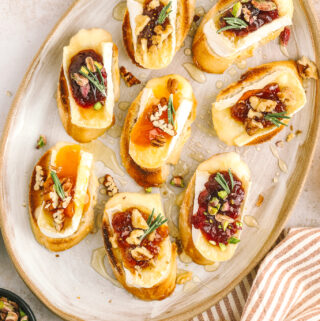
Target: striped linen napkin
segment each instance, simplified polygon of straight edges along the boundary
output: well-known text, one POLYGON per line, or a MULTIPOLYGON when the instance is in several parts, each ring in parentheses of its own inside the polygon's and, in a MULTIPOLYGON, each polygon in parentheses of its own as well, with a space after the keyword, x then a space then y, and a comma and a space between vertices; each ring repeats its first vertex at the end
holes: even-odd
POLYGON ((260 267, 255 269, 228 295, 208 310, 192 319, 192 321, 306 321, 320 321, 320 228, 291 228, 285 233, 285 237, 265 258, 260 267))

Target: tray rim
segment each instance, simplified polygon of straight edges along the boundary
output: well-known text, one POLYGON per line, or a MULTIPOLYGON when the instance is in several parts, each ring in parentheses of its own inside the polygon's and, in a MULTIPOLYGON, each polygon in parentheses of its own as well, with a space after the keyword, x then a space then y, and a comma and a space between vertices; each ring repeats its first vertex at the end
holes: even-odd
MULTIPOLYGON (((58 316, 66 320, 75 321, 85 321, 58 308, 44 296, 24 271, 16 256, 15 255, 10 243, 10 238, 5 229, 6 214, 4 200, 5 189, 3 180, 5 152, 10 129, 14 123, 14 119, 17 112, 19 104, 28 85, 39 62, 39 57, 42 51, 61 24, 67 17, 74 8, 81 0, 75 0, 61 17, 46 38, 40 47, 29 66, 20 84, 10 108, 3 131, 0 144, 0 228, 6 249, 13 263, 16 270, 24 282, 43 304, 58 316)), ((294 208, 303 188, 311 166, 320 130, 320 111, 319 111, 313 121, 308 135, 309 157, 303 165, 299 177, 294 180, 301 182, 289 190, 286 195, 292 190, 291 199, 290 204, 282 207, 279 213, 277 223, 258 254, 237 277, 222 290, 207 299, 195 307, 189 307, 179 314, 169 317, 164 318, 158 317, 157 320, 166 321, 183 321, 188 320, 204 312, 228 294, 246 275, 250 273, 269 251, 279 236, 293 209, 294 208)), ((311 32, 313 48, 316 55, 316 65, 320 71, 320 17, 318 17, 312 0, 299 0, 306 17, 311 32)), ((316 110, 320 110, 320 80, 316 82, 316 95, 315 104, 316 110)))

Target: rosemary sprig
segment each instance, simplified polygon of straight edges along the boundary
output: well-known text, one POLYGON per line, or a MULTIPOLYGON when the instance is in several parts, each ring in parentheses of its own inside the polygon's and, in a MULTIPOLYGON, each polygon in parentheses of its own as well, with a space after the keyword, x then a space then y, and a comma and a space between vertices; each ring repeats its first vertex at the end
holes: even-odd
POLYGON ((228 171, 231 183, 231 192, 234 188, 234 184, 235 186, 233 176, 231 172, 231 170, 229 167, 228 171))
POLYGON ((100 82, 95 74, 90 71, 87 67, 83 66, 87 72, 88 73, 86 73, 81 70, 80 69, 79 73, 90 81, 102 94, 106 97, 105 87, 104 84, 100 69, 97 67, 99 74, 102 80, 102 82, 100 82))
POLYGON ((292 117, 286 116, 285 117, 286 112, 282 112, 280 113, 276 113, 266 114, 264 117, 266 120, 272 122, 275 126, 280 127, 280 125, 288 126, 288 125, 280 121, 283 119, 289 119, 292 117))
POLYGON ((228 184, 225 179, 222 174, 218 172, 216 176, 215 175, 215 179, 219 184, 225 191, 228 194, 230 194, 230 189, 228 185, 228 184))
POLYGON ((171 1, 165 6, 164 6, 159 15, 157 22, 158 25, 160 25, 164 23, 166 19, 172 11, 172 10, 169 11, 170 7, 171 9, 172 1, 171 1))
POLYGON ((57 172, 55 172, 51 170, 50 173, 52 179, 54 183, 54 187, 56 192, 62 201, 63 200, 65 199, 65 194, 60 181, 56 173, 57 172))
POLYGON ((176 114, 175 109, 173 103, 173 94, 170 94, 168 104, 168 123, 173 125, 172 126, 174 127, 173 113, 174 115, 176 114))
POLYGON ((220 33, 227 30, 233 29, 240 30, 238 29, 243 29, 249 26, 248 25, 246 22, 239 18, 235 17, 227 17, 223 18, 226 21, 227 25, 227 26, 224 27, 219 29, 217 32, 218 33, 220 33))
POLYGON ((148 218, 147 223, 149 227, 140 238, 140 242, 141 242, 150 234, 157 229, 162 225, 167 222, 167 219, 164 219, 162 215, 160 213, 153 221, 154 213, 154 209, 153 209, 151 214, 148 218))

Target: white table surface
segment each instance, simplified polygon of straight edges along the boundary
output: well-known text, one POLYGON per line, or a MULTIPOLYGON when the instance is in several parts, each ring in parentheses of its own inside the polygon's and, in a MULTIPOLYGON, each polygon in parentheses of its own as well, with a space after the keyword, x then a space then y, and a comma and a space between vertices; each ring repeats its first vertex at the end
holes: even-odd
MULTIPOLYGON (((0 68, 1 72, 0 83, 0 134, 1 134, 5 123, 7 114, 13 99, 9 95, 8 91, 14 95, 17 90, 22 78, 38 49, 54 25, 67 8, 72 4, 73 0, 0 0, 0 28, 1 32, 0 43, 0 68)), ((318 143, 311 169, 308 176, 304 189, 296 206, 287 224, 288 227, 293 226, 320 226, 320 206, 318 202, 320 191, 320 143, 318 143)), ((30 305, 36 316, 39 321, 56 321, 61 319, 48 310, 32 293, 26 286, 17 273, 5 249, 1 235, 0 236, 0 287, 8 289, 23 297, 30 305)), ((320 0, 313 0, 316 6, 320 17, 320 0)), ((117 2, 115 0, 106 0, 111 1, 117 2)))

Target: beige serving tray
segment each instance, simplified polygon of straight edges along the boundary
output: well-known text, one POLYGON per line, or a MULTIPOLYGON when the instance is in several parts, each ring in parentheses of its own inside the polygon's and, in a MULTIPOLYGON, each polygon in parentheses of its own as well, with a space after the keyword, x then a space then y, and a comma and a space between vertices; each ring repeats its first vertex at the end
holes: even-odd
MULTIPOLYGON (((222 144, 214 134, 210 120, 210 106, 218 92, 221 85, 226 86, 237 79, 247 68, 271 61, 288 59, 281 51, 277 40, 257 50, 254 57, 249 59, 246 66, 233 66, 222 75, 205 75, 206 81, 201 84, 193 80, 184 68, 182 63, 191 62, 191 57, 187 55, 192 38, 188 37, 183 48, 178 52, 172 64, 166 70, 154 71, 142 70, 133 65, 127 56, 123 47, 121 35, 121 22, 113 19, 113 10, 119 1, 111 0, 77 0, 60 20, 38 52, 23 80, 11 108, 3 135, 1 150, 0 171, 1 213, 0 217, 1 229, 8 252, 20 275, 26 283, 45 305, 66 320, 127 320, 187 320, 207 309, 233 289, 254 267, 271 248, 286 222, 303 186, 311 161, 316 142, 320 115, 319 83, 308 81, 306 87, 308 102, 305 108, 291 119, 292 130, 287 128, 270 142, 257 147, 231 148, 222 144), (95 271, 90 264, 92 251, 103 246, 101 232, 90 235, 77 246, 60 254, 51 253, 37 243, 31 231, 27 207, 28 183, 34 165, 43 152, 59 141, 73 141, 65 132, 59 118, 55 100, 55 94, 62 58, 62 48, 80 28, 102 27, 109 31, 119 48, 120 65, 124 65, 143 81, 154 77, 171 73, 178 73, 190 80, 198 102, 197 119, 192 128, 192 136, 184 148, 182 158, 188 168, 186 180, 190 178, 201 158, 207 159, 214 154, 225 151, 237 151, 250 167, 253 183, 245 214, 254 216, 259 223, 259 228, 244 227, 241 242, 234 257, 229 262, 223 263, 215 272, 206 272, 203 267, 191 263, 186 265, 179 261, 179 267, 191 271, 197 277, 193 287, 187 291, 179 284, 172 296, 161 302, 144 302, 136 299, 124 290, 115 286, 95 271), (284 140, 290 131, 303 131, 277 152, 287 168, 286 172, 279 170, 278 161, 269 147, 279 140, 284 140), (48 143, 44 150, 35 150, 35 143, 40 134, 47 135, 48 143), (266 198, 259 209, 255 204, 260 193, 266 198)), ((320 71, 320 28, 314 10, 307 0, 294 0, 295 8, 293 32, 288 51, 291 59, 296 59, 303 55, 315 60, 320 71)), ((113 172, 98 161, 96 165, 98 176, 108 173, 113 175, 121 191, 142 191, 124 171, 113 172)), ((166 209, 176 223, 178 209, 175 205, 168 207, 179 191, 171 189, 164 196, 166 209)), ((121 101, 131 102, 143 86, 128 88, 121 83, 121 101)), ((114 150, 119 163, 119 137, 110 137, 108 133, 99 140, 114 150)), ((126 111, 115 105, 116 126, 122 126, 126 111)), ((208 0, 201 0, 196 3, 207 11, 214 3, 208 0)), ((100 195, 98 212, 102 210, 105 197, 100 195)))

